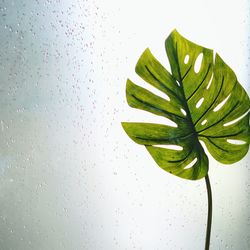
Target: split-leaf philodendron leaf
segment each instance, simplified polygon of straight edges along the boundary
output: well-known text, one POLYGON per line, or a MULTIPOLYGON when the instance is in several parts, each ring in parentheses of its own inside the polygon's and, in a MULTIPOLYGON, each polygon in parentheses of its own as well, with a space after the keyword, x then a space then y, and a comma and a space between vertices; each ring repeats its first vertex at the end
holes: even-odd
POLYGON ((136 73, 147 82, 168 96, 166 99, 160 97, 128 80, 126 87, 127 102, 131 107, 144 110, 171 120, 177 126, 172 126, 160 124, 123 122, 122 126, 130 138, 139 144, 145 145, 148 151, 159 166, 170 173, 183 178, 193 180, 199 179, 207 175, 208 169, 208 158, 200 142, 203 141, 211 155, 218 161, 225 164, 231 164, 237 162, 245 156, 248 150, 250 133, 249 124, 249 112, 250 103, 248 95, 238 81, 234 72, 221 58, 217 53, 213 58, 213 51, 195 44, 186 39, 174 30, 166 40, 165 45, 167 54, 170 64, 172 74, 167 71, 151 53, 147 48, 140 58, 136 66, 136 73))

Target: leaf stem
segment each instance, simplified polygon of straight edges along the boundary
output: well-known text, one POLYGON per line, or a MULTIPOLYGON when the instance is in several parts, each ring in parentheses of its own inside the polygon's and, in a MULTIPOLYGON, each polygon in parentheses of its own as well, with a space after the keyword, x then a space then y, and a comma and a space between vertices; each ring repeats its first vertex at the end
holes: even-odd
POLYGON ((205 246, 205 250, 209 250, 210 242, 211 229, 212 219, 212 192, 209 177, 207 174, 205 178, 207 191, 208 201, 208 211, 207 224, 206 239, 205 246))

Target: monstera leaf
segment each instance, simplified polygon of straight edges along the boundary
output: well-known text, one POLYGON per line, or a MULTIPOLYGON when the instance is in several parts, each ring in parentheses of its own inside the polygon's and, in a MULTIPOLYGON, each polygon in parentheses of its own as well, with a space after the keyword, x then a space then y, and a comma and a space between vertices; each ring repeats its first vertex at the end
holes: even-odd
POLYGON ((218 54, 213 57, 213 51, 195 44, 186 39, 174 30, 166 40, 165 44, 172 74, 164 68, 151 53, 147 48, 140 58, 136 66, 136 73, 148 83, 165 94, 167 99, 160 97, 128 80, 126 87, 127 102, 131 107, 147 111, 166 118, 172 121, 173 127, 166 124, 138 123, 123 122, 122 126, 130 138, 139 144, 145 145, 148 151, 159 166, 170 173, 186 179, 195 180, 205 177, 208 172, 208 158, 200 142, 203 141, 211 155, 218 161, 225 164, 231 164, 237 162, 245 156, 249 147, 249 112, 250 103, 248 95, 238 81, 234 73, 218 54))

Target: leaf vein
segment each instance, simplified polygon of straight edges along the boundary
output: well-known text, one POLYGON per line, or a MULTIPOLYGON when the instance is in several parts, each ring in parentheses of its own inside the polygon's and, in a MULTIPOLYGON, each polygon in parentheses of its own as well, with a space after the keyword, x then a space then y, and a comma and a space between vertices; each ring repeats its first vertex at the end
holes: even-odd
POLYGON ((211 108, 218 98, 222 89, 224 82, 224 74, 222 80, 222 81, 219 91, 217 95, 213 101, 210 105, 206 110, 194 124, 195 127, 199 121, 200 121, 202 117, 204 117, 205 114, 209 111, 210 111, 211 108))
POLYGON ((222 148, 215 143, 209 138, 207 138, 209 141, 211 143, 216 147, 223 151, 228 152, 228 150, 222 148))
POLYGON ((184 120, 186 119, 178 115, 171 112, 169 112, 160 108, 157 107, 149 103, 144 101, 137 97, 133 94, 131 96, 137 100, 139 102, 147 106, 148 106, 148 107, 161 112, 167 115, 168 116, 172 117, 174 116, 184 120))
POLYGON ((145 67, 148 72, 161 86, 162 87, 167 91, 165 92, 169 92, 173 95, 178 99, 181 101, 183 100, 173 91, 169 88, 155 76, 152 72, 148 67, 146 64, 145 67))
POLYGON ((147 141, 151 141, 164 142, 171 142, 180 140, 184 140, 192 136, 195 136, 193 135, 195 134, 191 133, 186 135, 173 138, 146 138, 138 136, 134 136, 134 138, 147 141))
POLYGON ((231 134, 219 136, 215 136, 203 135, 199 135, 200 137, 211 138, 224 138, 229 137, 236 136, 242 133, 243 131, 244 133, 244 130, 240 130, 239 132, 231 134))
POLYGON ((191 65, 181 79, 181 81, 183 81, 191 69, 192 67, 192 65, 191 65))
MULTIPOLYGON (((187 155, 183 158, 179 160, 171 161, 167 161, 170 163, 174 163, 181 162, 187 159, 192 152, 192 150, 190 150, 187 155)), ((178 167, 180 164, 177 166, 178 167)))
POLYGON ((210 69, 211 65, 211 62, 208 67, 207 71, 204 77, 201 82, 191 95, 187 98, 187 100, 188 102, 191 97, 192 99, 192 97, 198 90, 205 80, 206 79, 210 69))
POLYGON ((224 119, 238 106, 239 102, 238 100, 237 102, 230 110, 226 115, 219 120, 213 124, 212 124, 206 128, 203 129, 197 132, 198 133, 202 132, 210 128, 211 127, 215 126, 216 125, 222 121, 224 119))

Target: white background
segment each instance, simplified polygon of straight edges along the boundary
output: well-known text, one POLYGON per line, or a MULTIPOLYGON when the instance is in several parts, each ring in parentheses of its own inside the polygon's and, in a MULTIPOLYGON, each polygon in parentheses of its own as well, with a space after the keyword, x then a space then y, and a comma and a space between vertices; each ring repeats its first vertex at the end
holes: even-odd
MULTIPOLYGON (((134 72, 135 64, 145 48, 149 47, 155 56, 168 68, 168 63, 163 43, 174 27, 185 37, 201 45, 215 50, 235 72, 242 85, 250 94, 250 58, 249 1, 230 0, 148 1, 48 1, 0 1, 0 121, 0 249, 37 250, 58 249, 110 250, 114 249, 173 250, 201 250, 204 246, 207 215, 207 201, 205 181, 188 181, 172 176, 158 167, 143 147, 132 142, 122 130, 121 121, 144 121, 161 122, 160 118, 145 112, 131 109, 125 102, 125 84, 128 77, 137 82, 143 83, 134 72)), ((245 250, 250 249, 250 167, 248 154, 243 161, 231 166, 224 166, 216 162, 210 157, 210 176, 213 193, 214 209, 211 242, 211 249, 230 249, 245 250)))

